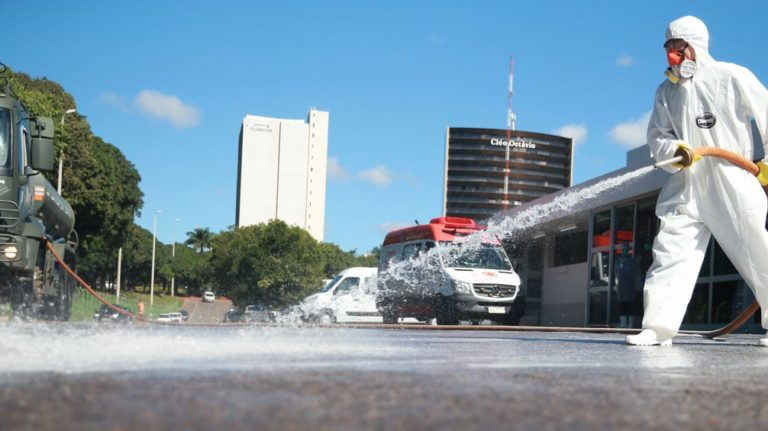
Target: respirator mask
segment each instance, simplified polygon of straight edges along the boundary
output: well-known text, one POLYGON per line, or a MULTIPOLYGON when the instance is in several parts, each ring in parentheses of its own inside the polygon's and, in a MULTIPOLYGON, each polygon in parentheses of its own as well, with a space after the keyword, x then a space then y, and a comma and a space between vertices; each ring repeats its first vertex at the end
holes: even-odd
POLYGON ((670 40, 665 44, 665 48, 667 51, 667 58, 669 66, 665 73, 668 79, 674 83, 678 83, 680 79, 686 79, 691 78, 695 73, 697 68, 696 61, 686 58, 685 51, 689 45, 684 41, 679 39, 677 40, 670 40))

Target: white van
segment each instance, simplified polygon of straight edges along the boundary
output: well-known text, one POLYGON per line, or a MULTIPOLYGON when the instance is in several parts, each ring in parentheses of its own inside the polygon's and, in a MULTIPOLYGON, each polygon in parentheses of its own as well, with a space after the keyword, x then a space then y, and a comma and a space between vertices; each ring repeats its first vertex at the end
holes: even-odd
POLYGON ((365 323, 382 323, 382 318, 376 307, 375 298, 377 267, 352 267, 344 270, 326 284, 321 291, 304 299, 299 306, 305 320, 324 324, 356 322, 365 323))
POLYGON ((456 217, 442 217, 433 219, 429 223, 392 231, 387 234, 382 245, 378 270, 378 290, 376 303, 385 323, 396 323, 401 317, 412 317, 424 321, 435 318, 438 324, 455 325, 461 320, 481 321, 486 319, 503 324, 516 325, 525 313, 525 296, 520 293, 520 278, 513 268, 499 240, 484 233, 485 227, 477 224, 471 219, 456 217))

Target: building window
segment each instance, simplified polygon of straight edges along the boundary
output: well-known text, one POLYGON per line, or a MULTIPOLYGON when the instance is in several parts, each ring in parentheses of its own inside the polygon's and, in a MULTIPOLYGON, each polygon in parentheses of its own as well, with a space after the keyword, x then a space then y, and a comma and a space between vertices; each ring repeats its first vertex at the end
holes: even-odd
POLYGON ((555 238, 554 255, 554 266, 562 266, 586 262, 588 254, 588 233, 584 230, 560 235, 555 238))

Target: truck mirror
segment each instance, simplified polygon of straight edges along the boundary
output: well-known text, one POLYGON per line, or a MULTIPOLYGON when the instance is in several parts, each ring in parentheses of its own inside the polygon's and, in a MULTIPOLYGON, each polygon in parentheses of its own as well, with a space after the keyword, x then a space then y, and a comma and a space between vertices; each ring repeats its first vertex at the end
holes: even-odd
POLYGON ((32 138, 31 143, 30 166, 31 164, 32 169, 42 171, 50 171, 54 170, 54 147, 52 139, 40 138, 32 138))
POLYGON ((54 131, 53 121, 49 118, 41 117, 30 119, 31 148, 30 149, 30 164, 33 169, 44 171, 50 171, 54 170, 54 147, 53 143, 54 131))
POLYGON ((45 117, 34 117, 29 119, 30 133, 32 138, 41 138, 54 139, 54 124, 52 119, 45 117))

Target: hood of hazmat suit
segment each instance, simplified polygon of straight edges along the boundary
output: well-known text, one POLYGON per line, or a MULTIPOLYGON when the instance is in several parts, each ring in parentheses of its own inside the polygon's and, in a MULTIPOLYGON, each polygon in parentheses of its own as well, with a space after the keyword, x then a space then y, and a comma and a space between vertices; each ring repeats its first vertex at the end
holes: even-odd
MULTIPOLYGON (((714 236, 743 278, 755 291, 762 310, 763 325, 768 326, 768 234, 765 229, 766 209, 766 196, 756 178, 741 168, 715 157, 705 157, 684 170, 670 165, 663 168, 673 174, 659 195, 656 212, 661 220, 660 230, 654 245, 654 260, 645 285, 646 310, 643 327, 655 330, 661 337, 670 337, 677 332, 686 311, 710 237, 714 236)), ((694 149, 700 147, 718 147, 740 154, 750 160, 763 157, 768 139, 768 91, 748 69, 737 65, 714 60, 709 51, 709 33, 704 23, 696 17, 686 16, 671 22, 666 31, 666 39, 683 39, 695 49, 696 72, 692 77, 675 83, 666 80, 658 87, 647 134, 651 154, 658 162, 670 159, 679 145, 685 143, 694 149), (761 143, 753 143, 752 120, 760 131, 761 143)))

